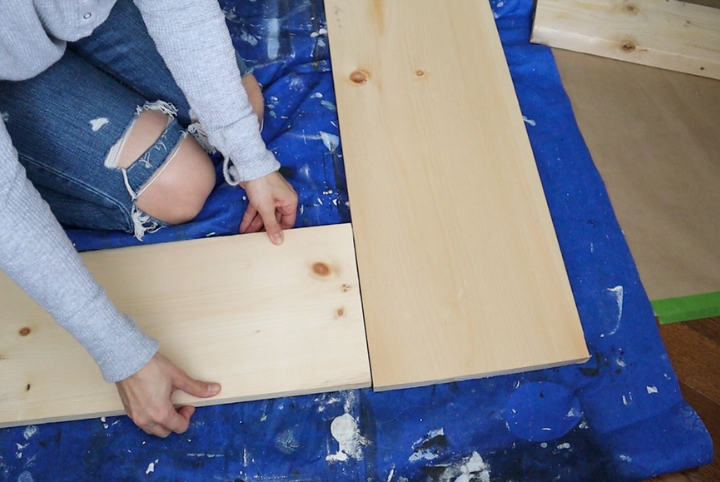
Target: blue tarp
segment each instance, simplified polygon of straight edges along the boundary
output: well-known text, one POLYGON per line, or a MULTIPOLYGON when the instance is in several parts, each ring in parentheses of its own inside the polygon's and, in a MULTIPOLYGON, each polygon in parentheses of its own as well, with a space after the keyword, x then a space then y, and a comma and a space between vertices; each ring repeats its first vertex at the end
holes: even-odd
MULTIPOLYGON (((578 129, 549 48, 529 44, 533 0, 491 1, 592 357, 587 364, 385 393, 362 390, 199 408, 187 433, 163 440, 144 435, 125 416, 0 430, 0 479, 14 482, 99 480, 218 481, 282 480, 297 481, 633 481, 710 462, 713 443, 696 413, 684 402, 653 317, 653 313, 602 183, 578 129)), ((264 87, 267 104, 263 137, 284 165, 283 171, 300 195, 299 227, 350 221, 322 0, 226 0, 222 3, 235 45, 264 87)), ((246 201, 242 190, 220 184, 196 222, 146 236, 146 244, 236 233, 246 201)), ((137 244, 128 234, 68 230, 79 251, 137 244)))

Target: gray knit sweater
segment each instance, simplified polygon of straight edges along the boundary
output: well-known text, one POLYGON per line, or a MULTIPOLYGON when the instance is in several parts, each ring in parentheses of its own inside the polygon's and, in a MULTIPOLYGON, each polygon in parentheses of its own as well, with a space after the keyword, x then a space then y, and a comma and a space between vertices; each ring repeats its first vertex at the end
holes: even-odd
MULTIPOLYGON (((119 312, 86 270, 66 235, 26 176, 4 124, 0 118, 0 267, 83 345, 95 359, 108 383, 118 381, 136 373, 158 350, 158 342, 145 335, 131 318, 119 312)), ((257 119, 242 88, 233 48, 222 12, 216 0, 135 0, 153 39, 207 134, 211 144, 231 160, 234 166, 232 178, 237 182, 258 178, 278 169, 279 165, 260 137, 257 119)), ((87 36, 107 18, 115 0, 1 0, 0 5, 0 80, 23 80, 38 74, 58 60, 64 53, 65 43, 87 36)))

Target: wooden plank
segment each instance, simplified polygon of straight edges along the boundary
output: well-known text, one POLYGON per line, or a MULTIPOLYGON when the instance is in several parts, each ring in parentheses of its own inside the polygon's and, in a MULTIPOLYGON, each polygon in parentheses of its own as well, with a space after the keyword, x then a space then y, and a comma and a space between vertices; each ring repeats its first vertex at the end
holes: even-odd
POLYGON ((483 0, 455 0, 449 3, 432 0, 325 0, 334 76, 374 386, 379 390, 508 373, 587 360, 588 353, 540 181, 489 4, 483 0))
POLYGON ((720 10, 706 6, 666 0, 538 0, 531 41, 549 46, 712 78, 720 80, 720 10))
MULTIPOLYGON (((370 386, 369 368, 351 228, 346 225, 287 230, 285 244, 276 248, 263 233, 85 253, 84 262, 120 309, 132 315, 148 334, 161 340, 161 350, 194 377, 221 382, 224 390, 214 399, 198 400, 176 391, 176 401, 197 406, 370 386)), ((94 417, 122 413, 122 407, 114 385, 105 383, 90 356, 5 276, 0 276, 0 311, 3 315, 0 335, 0 427, 94 417)))

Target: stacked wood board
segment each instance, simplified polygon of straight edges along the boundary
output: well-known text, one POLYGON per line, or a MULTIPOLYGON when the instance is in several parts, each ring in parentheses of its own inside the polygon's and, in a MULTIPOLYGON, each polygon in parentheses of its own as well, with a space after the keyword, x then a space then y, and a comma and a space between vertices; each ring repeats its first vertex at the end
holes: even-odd
POLYGON ((672 0, 538 0, 531 41, 554 47, 707 77, 720 79, 720 10, 703 5, 698 5, 672 0))
MULTIPOLYGON (((284 245, 274 247, 264 233, 83 253, 83 260, 117 306, 134 317, 146 332, 161 341, 161 351, 193 377, 222 383, 222 393, 213 399, 199 400, 177 391, 174 401, 197 406, 370 386, 370 377, 351 228, 348 224, 287 231, 284 245)), ((0 427, 124 413, 115 385, 105 383, 91 357, 39 307, 5 276, 0 275, 0 381, 0 427)))

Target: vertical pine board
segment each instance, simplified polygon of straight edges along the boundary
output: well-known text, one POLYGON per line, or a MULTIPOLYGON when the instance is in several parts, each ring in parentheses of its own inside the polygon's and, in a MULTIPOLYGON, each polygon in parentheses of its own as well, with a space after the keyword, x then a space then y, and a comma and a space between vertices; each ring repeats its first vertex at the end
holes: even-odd
POLYGON ((540 181, 490 7, 486 0, 325 0, 342 141, 345 159, 374 388, 380 390, 528 370, 587 360, 588 352, 540 181))
MULTIPOLYGON (((176 391, 176 401, 197 406, 370 386, 370 375, 351 229, 348 224, 286 231, 286 243, 276 248, 263 233, 85 253, 84 262, 120 309, 132 315, 147 333, 161 340, 161 351, 194 377, 221 382, 224 388, 219 396, 202 401, 176 391)), ((0 272, 0 427, 120 414, 123 409, 114 385, 103 382, 100 372, 88 354, 42 310, 0 272)))
POLYGON ((717 79, 720 79, 720 10, 706 6, 691 4, 674 0, 538 0, 531 40, 536 43, 574 51, 717 79))

